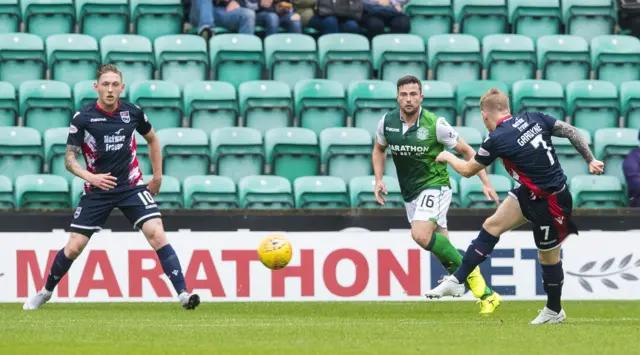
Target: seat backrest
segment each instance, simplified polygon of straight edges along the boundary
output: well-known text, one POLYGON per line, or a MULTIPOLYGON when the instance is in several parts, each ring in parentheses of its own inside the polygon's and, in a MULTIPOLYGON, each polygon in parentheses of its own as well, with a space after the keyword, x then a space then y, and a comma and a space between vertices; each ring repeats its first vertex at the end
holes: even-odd
POLYGON ((294 182, 294 189, 296 205, 297 208, 330 208, 341 207, 348 208, 350 203, 345 182, 341 178, 330 176, 307 176, 297 178, 294 182))
POLYGON ((640 79, 640 72, 637 67, 640 66, 640 39, 629 35, 603 35, 592 38, 591 43, 591 61, 597 79, 610 81, 617 85, 627 81, 640 79))
POLYGON ((600 160, 606 159, 609 156, 625 156, 634 148, 638 147, 638 130, 629 128, 603 128, 596 130, 594 138, 594 155, 600 160))
POLYGON ((459 115, 464 116, 466 110, 473 107, 479 107, 479 100, 487 91, 493 88, 496 88, 505 93, 509 92, 507 85, 503 82, 491 80, 478 80, 476 81, 472 81, 460 83, 456 88, 456 97, 459 115))
POLYGON ((493 61, 509 59, 514 60, 529 60, 535 63, 535 54, 534 43, 528 36, 513 34, 494 34, 483 37, 482 44, 483 57, 485 66, 490 65, 493 61))
POLYGON ((463 140, 473 148, 477 151, 482 143, 483 139, 482 133, 475 128, 471 127, 459 126, 455 126, 454 129, 463 140))
POLYGON ((374 37, 372 41, 372 52, 374 68, 379 71, 383 63, 387 60, 400 60, 409 58, 426 61, 425 54, 425 48, 424 41, 419 36, 412 34, 382 34, 374 37))
POLYGON ((575 208, 607 208, 624 207, 626 204, 626 198, 624 195, 624 190, 620 180, 616 176, 600 175, 580 175, 572 178, 569 186, 569 190, 573 198, 575 208))
POLYGON ((80 34, 58 34, 47 37, 46 42, 46 48, 49 70, 52 70, 54 63, 60 60, 76 60, 80 59, 87 60, 91 59, 98 63, 100 62, 100 56, 98 50, 98 42, 91 36, 80 34))
POLYGON ((388 192, 385 196, 386 202, 384 206, 380 206, 376 201, 373 192, 375 184, 375 176, 360 176, 352 178, 349 182, 349 191, 352 208, 399 208, 404 207, 404 201, 402 198, 399 182, 396 178, 389 176, 383 176, 383 181, 385 184, 388 192))
MULTIPOLYGON (((628 115, 632 112, 640 109, 640 80, 635 80, 633 81, 624 82, 620 86, 620 102, 621 112, 626 121, 627 121, 628 115)), ((622 126, 628 126, 628 122, 627 122, 622 126)))
POLYGON ((229 177, 212 175, 206 175, 204 176, 192 176, 185 179, 183 183, 184 207, 188 209, 197 208, 234 208, 238 207, 236 186, 233 180, 229 177))
MULTIPOLYGON (((491 201, 487 201, 482 189, 483 186, 481 181, 478 176, 472 176, 474 177, 461 179, 459 185, 462 207, 465 208, 491 207, 495 206, 495 202, 491 201)), ((507 196, 512 184, 510 179, 504 176, 490 174, 489 179, 501 200, 504 200, 507 196)))
POLYGON ((554 107, 553 112, 562 112, 562 117, 554 117, 563 120, 565 108, 564 91, 562 85, 557 82, 549 80, 523 80, 513 83, 512 100, 512 112, 519 113, 533 108, 546 107, 554 107))
POLYGON ((165 157, 173 155, 188 155, 192 154, 199 155, 203 154, 208 156, 209 146, 208 135, 203 131, 199 129, 189 128, 167 128, 158 131, 157 134, 159 140, 165 157))
POLYGON ((370 60, 370 47, 369 40, 364 36, 360 34, 342 33, 334 33, 320 36, 317 41, 319 61, 322 69, 326 68, 328 58, 329 59, 338 59, 346 60, 350 58, 362 60, 370 60))
POLYGON ((68 183, 63 177, 52 175, 37 174, 35 175, 22 175, 17 178, 15 184, 15 189, 17 208, 71 208, 71 202, 68 183))
POLYGON ((64 82, 49 80, 35 80, 31 81, 26 81, 21 84, 19 90, 20 111, 23 118, 30 108, 39 107, 49 108, 53 107, 60 108, 68 108, 69 111, 72 111, 71 91, 68 85, 64 82))
POLYGON ((248 176, 241 179, 238 185, 240 206, 244 208, 262 208, 272 206, 284 208, 288 207, 293 209, 294 205, 293 192, 291 184, 289 180, 280 176, 261 175, 257 176, 248 176))
POLYGON ((358 109, 363 107, 370 108, 377 108, 384 109, 395 108, 397 105, 397 88, 395 84, 387 81, 375 80, 368 80, 353 82, 349 85, 348 92, 348 112, 351 117, 356 113, 358 109))
MULTIPOLYGON (((59 128, 53 128, 46 131, 44 135, 44 154, 46 163, 51 165, 51 161, 54 155, 60 155, 65 153, 66 149, 66 145, 69 132, 69 128, 65 127, 59 128)), ((49 171, 52 170, 50 166, 49 171)))
POLYGON ((44 49, 44 42, 39 36, 27 33, 9 33, 5 34, 0 34, 0 56, 3 60, 0 64, 0 81, 8 81, 17 88, 23 81, 44 78, 46 69, 46 55, 44 49), (17 63, 21 63, 20 67, 15 68, 17 63))
POLYGON ((462 34, 443 34, 441 35, 435 35, 429 38, 427 45, 427 52, 429 60, 429 67, 433 68, 442 61, 454 61, 459 58, 466 58, 464 59, 474 58, 480 62, 480 43, 478 39, 472 35, 462 34))
POLYGON ((249 59, 256 60, 256 56, 262 56, 263 47, 262 42, 259 37, 253 35, 232 33, 234 34, 219 34, 211 38, 209 42, 209 48, 210 62, 213 69, 219 61, 223 59, 228 59, 245 60, 249 59))
POLYGON ((0 209, 15 208, 15 201, 12 181, 6 176, 0 174, 0 209))
POLYGON ((240 113, 243 117, 249 109, 255 107, 266 107, 287 108, 292 111, 292 105, 291 91, 288 85, 284 82, 261 80, 259 81, 253 81, 242 83, 239 87, 238 93, 239 99, 240 113))
POLYGON ((455 95, 453 87, 450 83, 443 81, 432 80, 423 82, 422 92, 424 96, 422 106, 438 115, 446 118, 451 125, 456 125, 456 106, 455 95))
POLYGON ((509 0, 508 3, 509 19, 510 23, 516 22, 516 18, 520 16, 535 16, 540 14, 541 10, 553 9, 558 11, 558 17, 560 14, 560 0, 541 0, 534 2, 527 0, 509 0))
POLYGON ((223 109, 237 111, 236 94, 236 88, 231 84, 226 82, 216 81, 198 81, 186 84, 183 90, 183 105, 185 116, 190 117, 193 112, 201 110, 218 110, 223 109))
POLYGON ((19 114, 18 107, 19 109, 18 101, 16 98, 16 89, 11 83, 7 82, 0 82, 0 126, 12 126, 17 125, 18 121, 19 114))
POLYGON ((148 80, 146 81, 139 81, 135 82, 130 85, 129 93, 131 102, 135 103, 141 107, 161 107, 170 108, 176 110, 182 110, 181 98, 180 91, 177 85, 169 81, 157 80, 148 80))
POLYGON ((267 131, 264 137, 265 150, 267 161, 272 164, 277 155, 286 154, 296 154, 319 155, 318 138, 314 131, 309 129, 297 127, 288 127, 286 128, 274 128, 267 131))
POLYGON ((316 42, 311 36, 303 34, 284 33, 280 33, 267 36, 264 41, 264 56, 265 54, 267 68, 271 68, 276 60, 276 56, 285 56, 291 58, 298 58, 308 60, 316 60, 316 42))
POLYGON ((538 67, 544 70, 548 62, 559 61, 581 61, 588 65, 589 65, 589 44, 585 39, 579 36, 569 35, 548 35, 537 38, 537 53, 538 67))
POLYGON ((154 41, 154 50, 156 63, 160 68, 165 61, 197 61, 207 63, 208 55, 206 46, 208 45, 202 36, 188 35, 168 35, 157 37, 154 41))
POLYGON ((163 175, 162 179, 162 183, 160 189, 159 194, 153 197, 158 206, 162 209, 180 209, 184 207, 183 197, 181 191, 181 186, 180 181, 176 178, 172 176, 167 175, 163 175))
POLYGON ((336 105, 346 109, 345 96, 345 89, 339 82, 322 79, 315 79, 313 80, 303 80, 298 82, 294 87, 295 111, 296 116, 300 116, 301 112, 308 107, 340 108, 336 105))
POLYGON ((211 133, 210 146, 210 151, 215 164, 220 155, 235 154, 245 155, 250 153, 264 155, 262 134, 257 129, 246 127, 225 127, 216 129, 211 133))
POLYGON ((616 86, 611 82, 592 80, 582 80, 569 83, 566 88, 567 110, 569 115, 573 115, 576 111, 583 107, 598 108, 605 108, 618 109, 618 96, 616 86))
POLYGON ((335 127, 337 128, 328 128, 322 131, 320 137, 320 142, 322 161, 325 165, 333 155, 340 155, 344 154, 351 155, 355 155, 366 154, 366 149, 371 149, 372 145, 372 137, 366 130, 359 128, 349 128, 345 127, 341 128, 335 127))
POLYGON ((153 64, 154 60, 151 40, 145 37, 137 35, 108 35, 101 38, 100 43, 100 47, 103 64, 118 61, 131 60, 147 62, 153 64))

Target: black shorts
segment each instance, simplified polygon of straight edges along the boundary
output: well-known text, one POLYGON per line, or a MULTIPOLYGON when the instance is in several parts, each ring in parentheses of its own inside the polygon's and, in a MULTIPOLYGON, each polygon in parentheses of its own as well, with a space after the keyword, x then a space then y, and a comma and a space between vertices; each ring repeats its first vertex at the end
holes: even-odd
POLYGON ((547 197, 534 197, 528 187, 522 185, 511 190, 509 193, 512 197, 516 198, 520 206, 521 211, 524 217, 533 224, 533 231, 536 247, 540 250, 550 250, 559 247, 566 239, 571 234, 578 234, 578 228, 572 220, 572 197, 566 187, 562 191, 547 197))
POLYGON ((108 191, 97 190, 84 194, 81 198, 77 208, 73 215, 70 227, 71 231, 85 235, 89 237, 95 232, 102 228, 114 208, 120 209, 126 217, 132 224, 134 229, 140 229, 144 222, 151 219, 161 217, 161 213, 148 189, 146 185, 118 188, 108 191))

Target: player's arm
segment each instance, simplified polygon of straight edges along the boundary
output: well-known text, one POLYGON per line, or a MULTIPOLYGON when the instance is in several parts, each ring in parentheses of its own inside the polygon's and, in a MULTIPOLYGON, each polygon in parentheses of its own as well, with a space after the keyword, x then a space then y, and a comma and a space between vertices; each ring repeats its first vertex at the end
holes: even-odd
POLYGON ((446 151, 442 151, 435 160, 438 162, 445 162, 451 166, 457 173, 466 178, 468 178, 478 174, 483 171, 486 167, 485 165, 481 164, 474 159, 467 161, 460 159, 450 152, 446 151))
POLYGON ((89 181, 91 173, 81 166, 77 159, 77 156, 82 153, 81 147, 75 145, 67 144, 65 156, 65 166, 66 170, 79 177, 86 181, 89 181))
MULTIPOLYGON (((492 200, 499 204, 499 198, 496 192, 489 179, 487 172, 483 169, 477 173, 477 174, 483 185, 483 192, 488 200, 492 200)), ((455 151, 463 157, 466 162, 475 161, 474 158, 477 152, 468 144, 460 136, 457 143, 454 148, 455 151)))
POLYGON ((379 204, 384 205, 385 200, 381 193, 387 194, 386 186, 383 181, 384 169, 386 161, 386 154, 387 142, 384 136, 384 116, 378 124, 372 155, 372 163, 374 172, 375 180, 374 194, 379 204))
POLYGON ((598 174, 603 173, 604 164, 600 161, 596 160, 593 155, 586 140, 575 127, 565 122, 559 120, 555 120, 550 133, 554 136, 567 138, 589 166, 590 172, 598 174))
POLYGON ((148 144, 149 157, 152 168, 152 179, 147 183, 147 187, 152 195, 158 194, 159 192, 162 180, 162 155, 160 143, 155 131, 151 125, 145 113, 141 109, 140 114, 144 118, 138 121, 137 132, 142 135, 148 144))

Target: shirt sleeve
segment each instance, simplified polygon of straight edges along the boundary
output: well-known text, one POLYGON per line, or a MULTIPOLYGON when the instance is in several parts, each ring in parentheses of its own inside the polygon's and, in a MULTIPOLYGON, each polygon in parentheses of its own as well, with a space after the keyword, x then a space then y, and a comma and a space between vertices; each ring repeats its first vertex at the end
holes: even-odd
POLYGON ((69 132, 67 141, 67 145, 76 146, 80 147, 84 144, 85 130, 85 125, 84 118, 81 112, 79 111, 74 114, 74 115, 71 121, 71 124, 69 128, 69 132))
POLYGON ((139 120, 138 119, 138 124, 136 128, 137 132, 143 136, 144 136, 150 132, 152 128, 152 126, 143 110, 138 107, 139 109, 139 115, 141 116, 139 120))
POLYGON ((494 139, 491 138, 491 136, 487 136, 487 137, 483 142, 481 146, 478 150, 474 158, 477 162, 485 166, 491 165, 498 156, 498 151, 494 144, 494 139))
POLYGON ((377 142, 381 145, 386 147, 387 143, 386 139, 384 135, 384 125, 385 115, 379 120, 376 132, 376 136, 377 142))
POLYGON ((540 122, 546 127, 549 132, 551 132, 557 120, 553 117, 549 115, 542 113, 541 112, 538 116, 540 122))
POLYGON ((439 117, 436 123, 436 134, 438 142, 444 144, 447 148, 452 149, 456 146, 459 138, 457 131, 449 124, 445 118, 439 117))

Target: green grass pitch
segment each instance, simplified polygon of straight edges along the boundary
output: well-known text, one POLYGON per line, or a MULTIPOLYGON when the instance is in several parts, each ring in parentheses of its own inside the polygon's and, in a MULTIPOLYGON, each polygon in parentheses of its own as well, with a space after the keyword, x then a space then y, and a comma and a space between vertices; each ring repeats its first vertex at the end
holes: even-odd
POLYGON ((38 311, 24 312, 19 304, 0 304, 0 354, 289 354, 293 355, 322 354, 626 354, 639 354, 640 348, 640 302, 565 302, 564 306, 569 318, 561 325, 529 326, 528 322, 534 318, 545 302, 505 302, 492 316, 479 316, 476 304, 469 302, 424 302, 203 303, 196 311, 183 311, 177 303, 48 304, 38 311))

